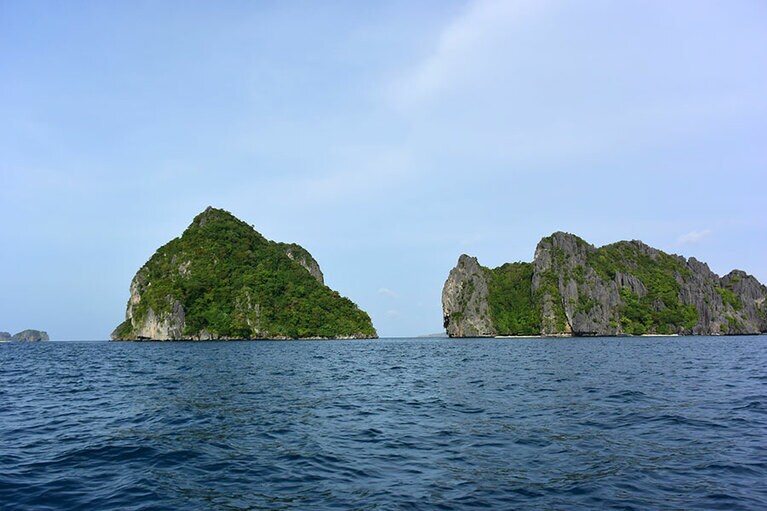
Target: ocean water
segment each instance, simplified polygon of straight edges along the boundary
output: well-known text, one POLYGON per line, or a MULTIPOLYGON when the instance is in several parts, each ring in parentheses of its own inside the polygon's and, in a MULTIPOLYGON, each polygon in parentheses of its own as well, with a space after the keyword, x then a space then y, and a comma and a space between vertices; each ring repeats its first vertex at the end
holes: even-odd
POLYGON ((395 339, 370 341, 155 343, 0 343, 0 510, 161 510, 350 509, 361 510, 418 509, 767 509, 767 337, 734 337, 447 340, 443 339, 395 339))

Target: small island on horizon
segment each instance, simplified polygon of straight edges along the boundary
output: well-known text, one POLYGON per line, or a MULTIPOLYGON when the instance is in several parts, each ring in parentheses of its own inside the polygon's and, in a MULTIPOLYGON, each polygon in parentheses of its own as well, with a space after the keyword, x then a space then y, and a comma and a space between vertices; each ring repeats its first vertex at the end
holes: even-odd
POLYGON ((8 332, 0 332, 0 342, 6 342, 17 341, 30 342, 49 341, 49 336, 47 332, 33 329, 26 329, 13 335, 8 332))
POLYGON ((706 264, 695 259, 665 253, 636 240, 619 242, 597 248, 575 235, 563 232, 556 232, 538 242, 533 262, 507 263, 493 269, 481 266, 475 257, 461 255, 456 266, 450 272, 442 291, 443 323, 449 337, 676 335, 753 335, 767 332, 767 288, 751 275, 735 269, 723 277, 716 275, 706 264))

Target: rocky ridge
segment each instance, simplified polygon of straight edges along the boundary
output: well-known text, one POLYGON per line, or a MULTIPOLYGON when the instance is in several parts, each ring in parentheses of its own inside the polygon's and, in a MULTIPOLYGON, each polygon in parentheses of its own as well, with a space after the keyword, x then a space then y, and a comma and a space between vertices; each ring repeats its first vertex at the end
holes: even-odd
POLYGON ((514 263, 491 269, 480 266, 476 259, 462 254, 443 287, 443 313, 446 332, 453 337, 512 335, 598 335, 603 336, 647 334, 718 335, 757 334, 767 332, 767 288, 751 275, 736 269, 720 278, 703 262, 665 253, 638 241, 624 241, 598 248, 569 233, 558 232, 539 241, 532 263, 514 263))

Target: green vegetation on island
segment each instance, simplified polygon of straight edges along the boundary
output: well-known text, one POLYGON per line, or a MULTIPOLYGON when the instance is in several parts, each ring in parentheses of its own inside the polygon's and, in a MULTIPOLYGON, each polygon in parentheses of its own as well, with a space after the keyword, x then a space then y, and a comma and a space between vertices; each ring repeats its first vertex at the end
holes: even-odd
POLYGON ((647 333, 668 334, 691 330, 699 320, 698 312, 693 304, 682 304, 679 297, 681 286, 677 279, 689 278, 692 273, 684 260, 660 251, 645 251, 643 245, 624 241, 605 246, 588 253, 587 263, 603 280, 614 280, 619 273, 635 276, 644 286, 647 292, 640 296, 624 285, 619 290, 623 304, 618 308, 618 320, 625 333, 639 335, 647 333))
POLYGON ((508 263, 493 269, 483 268, 487 276, 488 286, 488 300, 490 308, 490 316, 499 335, 534 335, 540 333, 541 317, 540 307, 535 302, 532 291, 533 263, 516 262, 508 263))
POLYGON ((176 238, 160 248, 138 272, 132 283, 127 318, 113 333, 114 339, 246 339, 269 338, 330 338, 375 337, 376 333, 368 315, 349 300, 324 285, 319 267, 309 253, 298 245, 277 243, 264 238, 249 225, 223 210, 210 208, 196 217, 180 238, 176 238))

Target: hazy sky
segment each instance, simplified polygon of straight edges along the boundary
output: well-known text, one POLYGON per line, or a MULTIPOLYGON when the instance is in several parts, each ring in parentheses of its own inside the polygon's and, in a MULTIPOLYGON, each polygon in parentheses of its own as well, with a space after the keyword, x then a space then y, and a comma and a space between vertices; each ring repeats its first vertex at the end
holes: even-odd
POLYGON ((763 1, 417 1, 346 2, 68 1, 0 0, 0 330, 46 329, 53 339, 105 339, 123 319, 132 276, 160 245, 177 236, 208 205, 229 210, 271 239, 302 244, 318 259, 328 283, 369 312, 381 336, 417 335, 441 331, 441 287, 461 252, 476 255, 485 266, 532 259, 537 240, 557 230, 570 231, 597 245, 637 238, 663 250, 705 260, 719 275, 739 267, 767 283, 767 3, 763 1))

